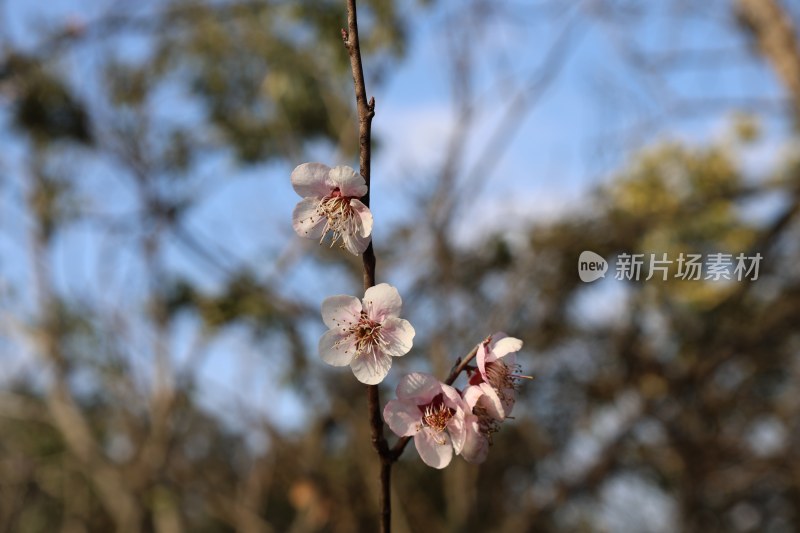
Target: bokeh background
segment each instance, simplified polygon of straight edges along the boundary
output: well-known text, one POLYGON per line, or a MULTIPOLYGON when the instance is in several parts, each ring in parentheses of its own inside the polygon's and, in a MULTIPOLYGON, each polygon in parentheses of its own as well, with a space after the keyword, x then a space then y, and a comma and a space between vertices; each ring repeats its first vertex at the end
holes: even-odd
MULTIPOLYGON (((800 529, 800 144, 800 5, 792 0, 363 0, 359 5, 368 93, 376 97, 372 201, 379 280, 398 286, 418 337, 381 387, 385 403, 403 371, 429 371, 441 376, 489 332, 505 331, 526 341, 519 363, 537 379, 524 385, 513 419, 497 434, 487 463, 474 467, 457 458, 443 472, 427 468, 410 446, 393 471, 394 531, 781 532, 800 529), (613 276, 613 260, 622 253, 760 253, 764 258, 756 281, 619 281, 613 276), (583 250, 593 250, 612 262, 608 276, 591 284, 579 282, 576 259, 583 250)), ((378 465, 368 434, 365 390, 346 369, 328 368, 316 355, 320 303, 327 295, 361 292, 358 258, 296 237, 289 222, 295 201, 288 174, 302 161, 357 165, 356 123, 351 75, 339 31, 345 24, 344 1, 329 0, 1 0, 0 5, 0 532, 337 532, 376 530, 378 465)))

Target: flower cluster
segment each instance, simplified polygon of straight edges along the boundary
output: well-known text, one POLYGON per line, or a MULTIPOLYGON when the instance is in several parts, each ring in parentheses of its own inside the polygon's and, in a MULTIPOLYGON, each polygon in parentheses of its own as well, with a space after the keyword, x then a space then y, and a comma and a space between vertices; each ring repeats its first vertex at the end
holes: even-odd
POLYGON ((397 399, 389 401, 384 410, 384 419, 394 433, 402 437, 414 437, 415 446, 424 462, 430 466, 441 469, 449 464, 454 454, 463 456, 468 462, 479 463, 486 459, 492 435, 509 414, 514 405, 518 379, 528 378, 517 373, 518 368, 515 362, 515 353, 521 349, 522 341, 507 336, 503 333, 497 333, 485 339, 478 347, 476 356, 478 367, 474 369, 468 385, 460 394, 455 388, 440 382, 431 375, 419 373, 408 374, 401 379, 396 391, 397 399))
MULTIPOLYGON (((515 355, 522 347, 522 341, 497 332, 480 343, 474 351, 477 366, 465 366, 469 376, 468 385, 461 391, 425 373, 411 373, 402 377, 397 387, 397 399, 389 401, 382 412, 390 429, 400 437, 413 437, 418 454, 427 465, 441 469, 449 464, 453 455, 462 455, 468 462, 479 463, 486 459, 492 436, 512 411, 515 401, 518 380, 529 377, 520 374, 515 355)), ((403 356, 411 350, 415 331, 409 322, 399 317, 402 301, 397 289, 385 282, 366 289, 363 299, 347 295, 330 296, 322 302, 322 319, 328 329, 319 340, 318 348, 321 359, 332 366, 349 366, 358 380, 371 386, 383 381, 391 367, 393 357, 403 356)), ((323 241, 330 234, 331 247, 338 242, 352 254, 363 254, 370 244, 373 221, 370 209, 360 200, 369 192, 364 178, 348 166, 329 167, 320 163, 304 163, 295 168, 291 175, 292 188, 303 198, 293 211, 293 227, 298 235, 323 241)))

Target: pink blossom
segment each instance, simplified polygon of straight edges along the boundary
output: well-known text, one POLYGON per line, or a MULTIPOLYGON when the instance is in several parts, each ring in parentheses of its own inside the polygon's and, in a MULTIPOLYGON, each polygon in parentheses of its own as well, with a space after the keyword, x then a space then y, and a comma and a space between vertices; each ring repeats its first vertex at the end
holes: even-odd
POLYGON ((487 401, 498 407, 497 411, 501 420, 510 414, 514 406, 518 379, 529 379, 529 377, 519 374, 520 367, 516 363, 516 352, 520 350, 523 344, 521 340, 508 336, 504 333, 498 332, 486 338, 479 346, 476 356, 479 372, 473 374, 469 381, 470 385, 480 386, 484 395, 488 397, 487 401))
POLYGON ((305 238, 320 239, 320 244, 328 233, 332 233, 331 247, 340 240, 348 251, 356 255, 362 254, 370 243, 373 221, 370 209, 359 200, 368 192, 364 178, 348 166, 339 166, 332 168, 320 163, 304 163, 295 168, 291 175, 291 180, 294 190, 303 198, 296 206, 293 213, 293 226, 297 234, 305 238))
POLYGON ((492 434, 498 431, 501 423, 504 418, 504 410, 499 398, 492 388, 487 382, 479 385, 471 385, 464 390, 462 396, 468 408, 468 413, 466 419, 466 429, 467 433, 461 454, 469 463, 481 463, 486 459, 489 447, 492 441, 492 434))
POLYGON ((392 357, 404 356, 411 349, 415 330, 408 321, 399 318, 402 302, 397 289, 385 283, 367 289, 363 301, 351 296, 343 295, 328 297, 322 304, 322 317, 325 324, 329 329, 319 341, 319 352, 322 359, 327 363, 334 366, 350 366, 357 379, 366 384, 376 384, 381 382, 387 374, 392 364, 392 357))
POLYGON ((389 401, 384 409, 383 416, 390 429, 399 436, 413 436, 416 449, 422 459, 427 465, 439 469, 446 467, 450 462, 454 453, 460 453, 464 445, 466 437, 466 417, 469 408, 455 389, 438 381, 434 376, 422 373, 413 373, 403 376, 396 389, 397 399, 389 401))

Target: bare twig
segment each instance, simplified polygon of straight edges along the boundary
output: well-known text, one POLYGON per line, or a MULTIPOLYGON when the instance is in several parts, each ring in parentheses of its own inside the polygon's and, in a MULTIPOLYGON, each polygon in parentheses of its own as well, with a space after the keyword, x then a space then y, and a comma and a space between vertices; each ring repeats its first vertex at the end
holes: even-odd
MULTIPOLYGON (((360 200, 369 207, 371 189, 370 174, 371 142, 371 126, 375 104, 374 98, 367 100, 367 96, 359 42, 356 0, 347 0, 348 30, 342 29, 342 37, 349 54, 354 85, 359 125, 359 156, 360 172, 368 188, 367 194, 360 200)), ((373 446, 380 457, 381 466, 380 475, 381 490, 379 499, 381 508, 380 531, 387 533, 391 530, 391 513, 390 482, 392 461, 384 434, 380 405, 379 390, 377 385, 368 385, 367 390, 369 419, 373 446)), ((372 243, 371 241, 362 256, 364 276, 363 280, 365 290, 375 285, 375 267, 376 261, 372 243)))
POLYGON ((472 360, 476 356, 478 348, 481 344, 478 344, 462 359, 457 360, 453 367, 453 368, 444 383, 448 385, 452 385, 461 373, 463 371, 467 368, 468 365, 472 360))

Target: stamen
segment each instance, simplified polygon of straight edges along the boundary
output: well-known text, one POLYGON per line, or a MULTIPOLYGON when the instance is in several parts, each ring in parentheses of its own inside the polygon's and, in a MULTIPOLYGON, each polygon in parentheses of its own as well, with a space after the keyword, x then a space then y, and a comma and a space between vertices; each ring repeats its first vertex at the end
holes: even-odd
MULTIPOLYGON (((422 412, 422 426, 430 428, 437 434, 442 433, 446 428, 448 423, 455 414, 454 410, 445 405, 442 394, 438 394, 429 404, 420 406, 419 407, 422 412)), ((444 436, 438 435, 432 435, 436 443, 444 446, 447 442, 444 436)))
POLYGON ((446 428, 447 424, 453 415, 452 410, 443 403, 436 406, 428 405, 426 408, 423 415, 423 420, 426 426, 431 428, 438 432, 442 431, 446 428))
POLYGON ((358 321, 350 325, 349 328, 343 328, 343 332, 348 333, 345 337, 336 343, 335 346, 346 340, 355 344, 355 356, 370 355, 377 361, 378 357, 378 353, 383 351, 387 348, 389 343, 382 334, 382 324, 374 321, 369 318, 366 312, 362 311, 358 321))
MULTIPOLYGON (((319 204, 316 209, 316 215, 326 219, 326 224, 323 230, 320 245, 326 236, 330 231, 332 233, 331 248, 339 241, 344 240, 343 235, 348 234, 353 235, 358 232, 360 221, 350 203, 350 198, 342 196, 338 191, 334 191, 331 196, 327 196, 321 199, 319 204)), ((310 217, 313 223, 314 216, 310 217)))
POLYGON ((532 376, 523 375, 519 373, 521 369, 520 365, 508 365, 500 359, 486 364, 485 368, 486 380, 496 392, 502 404, 507 407, 511 407, 514 403, 514 394, 519 388, 519 380, 524 379, 533 380, 532 376))
POLYGON ((478 418, 479 431, 486 437, 490 445, 492 444, 492 435, 500 430, 501 422, 493 418, 489 413, 487 409, 478 402, 473 409, 473 414, 477 416, 478 418))
POLYGON ((516 364, 510 366, 501 360, 497 360, 486 364, 485 369, 487 380, 495 389, 502 389, 504 388, 518 390, 518 385, 517 381, 521 379, 533 380, 532 376, 520 374, 521 366, 516 364))

